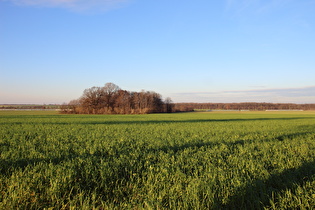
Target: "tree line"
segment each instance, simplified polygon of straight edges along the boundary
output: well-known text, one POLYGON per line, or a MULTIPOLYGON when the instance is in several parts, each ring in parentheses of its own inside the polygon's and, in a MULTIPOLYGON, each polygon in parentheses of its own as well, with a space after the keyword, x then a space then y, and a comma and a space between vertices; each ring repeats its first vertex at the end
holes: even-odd
POLYGON ((70 101, 69 103, 62 106, 61 111, 62 113, 83 114, 146 114, 151 113, 174 112, 174 106, 170 98, 166 98, 163 102, 161 95, 153 91, 148 91, 134 92, 120 89, 119 86, 112 83, 107 83, 102 87, 97 87, 95 86, 84 90, 83 95, 78 99, 70 101))
POLYGON ((1 109, 12 110, 18 110, 22 109, 33 110, 45 110, 45 109, 49 110, 56 109, 60 109, 60 105, 58 104, 38 105, 40 104, 1 104, 0 107, 0 111, 1 109))
POLYGON ((315 110, 315 104, 304 104, 282 103, 262 103, 248 102, 246 103, 176 103, 174 106, 174 110, 180 112, 182 112, 193 111, 197 109, 202 110, 254 110, 258 111, 269 110, 315 110))

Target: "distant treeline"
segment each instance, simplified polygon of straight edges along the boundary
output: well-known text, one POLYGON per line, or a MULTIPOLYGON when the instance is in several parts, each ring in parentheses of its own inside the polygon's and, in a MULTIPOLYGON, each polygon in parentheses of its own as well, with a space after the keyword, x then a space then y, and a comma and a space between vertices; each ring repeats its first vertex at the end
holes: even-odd
POLYGON ((21 109, 30 109, 34 110, 34 109, 38 110, 49 109, 59 109, 60 107, 60 105, 56 104, 43 105, 33 104, 2 104, 1 106, 0 104, 0 109, 8 109, 12 110, 21 109))
POLYGON ((0 105, 0 109, 9 109, 13 110, 18 109, 36 109, 40 110, 47 109, 56 109, 61 110, 62 113, 77 114, 136 114, 159 113, 184 112, 189 112, 199 110, 251 110, 255 111, 274 110, 315 110, 315 104, 304 104, 282 103, 257 103, 253 102, 239 103, 173 103, 169 97, 163 100, 160 94, 152 91, 148 91, 134 92, 120 89, 118 86, 112 83, 107 83, 102 87, 92 87, 84 90, 83 94, 79 99, 73 100, 66 104, 61 105, 55 104, 42 105, 26 104, 6 104, 0 105))
POLYGON ((84 90, 83 95, 78 99, 70 101, 69 103, 62 106, 61 111, 62 113, 83 114, 142 114, 153 113, 172 112, 174 111, 172 102, 170 98, 168 98, 164 101, 162 100, 161 95, 155 92, 151 91, 132 92, 130 91, 120 89, 118 86, 112 83, 107 83, 102 87, 92 87, 84 90))
POLYGON ((179 112, 184 112, 198 110, 251 110, 255 110, 259 111, 268 110, 315 110, 315 104, 304 104, 282 103, 254 103, 248 102, 250 103, 176 103, 174 109, 179 112))

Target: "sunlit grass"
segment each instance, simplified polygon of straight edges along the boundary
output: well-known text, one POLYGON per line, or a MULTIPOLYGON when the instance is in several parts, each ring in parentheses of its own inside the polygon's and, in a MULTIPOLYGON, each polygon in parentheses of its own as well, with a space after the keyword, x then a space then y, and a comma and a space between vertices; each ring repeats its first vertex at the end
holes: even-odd
POLYGON ((315 190, 315 112, 228 112, 157 114, 145 115, 61 115, 56 112, 1 111, 0 116, 0 162, 1 166, 0 181, 0 209, 33 209, 54 207, 58 209, 84 208, 88 209, 97 208, 161 209, 165 208, 180 209, 206 209, 227 208, 250 209, 307 208, 314 207, 315 190))

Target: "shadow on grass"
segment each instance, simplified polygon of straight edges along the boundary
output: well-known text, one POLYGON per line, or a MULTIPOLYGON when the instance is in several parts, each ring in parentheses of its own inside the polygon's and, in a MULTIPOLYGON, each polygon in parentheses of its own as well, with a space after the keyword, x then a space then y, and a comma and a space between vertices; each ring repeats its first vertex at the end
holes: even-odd
POLYGON ((137 124, 135 125, 157 124, 163 124, 186 123, 197 123, 220 122, 240 122, 263 121, 267 121, 288 120, 292 120, 311 119, 315 119, 315 117, 298 117, 294 118, 250 118, 222 119, 200 119, 178 120, 132 120, 128 121, 124 120, 104 120, 92 121, 82 118, 82 122, 79 118, 74 118, 77 120, 73 120, 69 122, 64 122, 53 119, 57 121, 35 122, 37 121, 31 122, 23 122, 19 121, 15 122, 0 122, 0 124, 17 124, 24 125, 22 124, 44 125, 68 125, 72 124, 77 125, 132 125, 137 124))
MULTIPOLYGON (((150 152, 160 152, 158 151, 177 153, 185 150, 190 148, 199 149, 202 147, 214 147, 220 145, 225 145, 231 149, 231 151, 239 146, 243 146, 247 144, 257 143, 257 141, 262 142, 285 141, 290 141, 299 138, 303 138, 307 137, 315 140, 315 132, 297 132, 290 134, 282 135, 275 137, 271 138, 259 139, 248 139, 244 140, 240 139, 232 141, 222 141, 206 142, 202 140, 197 141, 189 143, 182 144, 178 144, 173 146, 167 145, 155 148, 149 147, 145 145, 139 145, 143 154, 150 152)), ((5 174, 8 169, 20 168, 25 169, 29 165, 34 165, 42 162, 47 163, 58 164, 63 161, 67 161, 72 159, 93 157, 96 158, 111 158, 117 156, 117 157, 121 154, 127 154, 134 149, 135 149, 134 142, 126 142, 125 147, 115 148, 114 149, 116 152, 110 155, 106 152, 97 151, 93 154, 88 153, 82 154, 78 154, 74 152, 68 151, 63 151, 67 154, 60 157, 44 158, 22 159, 14 161, 0 160, 0 166, 1 164, 0 173, 5 174)), ((10 143, 0 143, 0 147, 10 147, 10 143)))
POLYGON ((249 185, 244 188, 239 189, 236 195, 230 198, 230 202, 225 205, 220 206, 224 209, 263 209, 270 206, 271 199, 282 193, 286 190, 290 190, 294 191, 298 186, 305 185, 306 181, 310 181, 314 179, 315 171, 315 161, 307 162, 302 165, 298 168, 288 169, 280 173, 272 174, 269 179, 265 180, 255 180, 249 185))
MULTIPOLYGON (((90 192, 97 193, 101 200, 105 201, 109 201, 116 205, 117 205, 132 196, 132 189, 127 186, 132 180, 131 171, 135 171, 137 165, 132 165, 128 159, 123 159, 120 161, 114 160, 113 156, 109 156, 107 152, 97 152, 93 154, 88 153, 80 154, 70 154, 55 158, 35 158, 6 161, 0 159, 0 172, 2 176, 10 179, 11 176, 18 171, 22 171, 23 173, 22 180, 24 175, 27 177, 32 176, 34 167, 37 172, 43 169, 42 175, 38 178, 40 183, 45 183, 40 187, 38 189, 38 182, 34 183, 30 182, 29 184, 37 194, 46 194, 45 188, 50 188, 50 180, 56 181, 55 176, 51 176, 51 172, 61 179, 62 175, 66 174, 72 177, 66 183, 60 180, 60 195, 68 194, 71 198, 83 192, 86 192, 87 197, 90 192), (101 165, 104 160, 108 161, 106 165, 101 165), (46 168, 50 173, 46 174, 46 168), (46 165, 50 163, 50 167, 46 165), (66 172, 60 172, 61 170, 66 172)), ((50 203, 39 203, 43 207, 50 203)), ((67 199, 60 196, 60 200, 67 199)), ((23 179, 20 183, 24 183, 23 179)))
POLYGON ((224 140, 212 142, 205 142, 201 140, 193 143, 188 143, 181 145, 170 146, 166 146, 160 147, 156 149, 151 149, 152 151, 156 151, 160 150, 166 152, 171 151, 175 153, 190 148, 198 148, 196 149, 203 147, 212 147, 220 145, 225 145, 232 149, 239 146, 243 146, 246 144, 250 144, 260 142, 268 142, 285 141, 289 141, 300 138, 304 138, 308 137, 314 139, 315 141, 315 132, 297 132, 292 134, 280 135, 275 137, 262 139, 247 139, 245 140, 241 139, 229 141, 224 141, 224 140))
POLYGON ((199 119, 179 120, 150 120, 136 121, 130 120, 132 121, 93 121, 81 122, 78 124, 107 124, 111 125, 120 124, 167 124, 172 123, 170 124, 177 123, 198 123, 217 122, 237 122, 256 121, 261 121, 286 120, 290 120, 309 119, 315 119, 315 118, 305 117, 307 118, 300 117, 296 117, 298 118, 257 118, 247 119, 249 118, 244 119, 240 118, 234 119, 199 119))

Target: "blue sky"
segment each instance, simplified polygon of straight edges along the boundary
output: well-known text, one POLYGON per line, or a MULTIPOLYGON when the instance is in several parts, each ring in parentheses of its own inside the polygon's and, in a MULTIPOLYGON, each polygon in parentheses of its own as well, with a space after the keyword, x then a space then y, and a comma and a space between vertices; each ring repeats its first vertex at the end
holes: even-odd
POLYGON ((158 92, 164 97, 171 97, 174 102, 252 102, 315 103, 315 0, 199 0, 193 1, 163 0, 0 0, 0 103, 36 103, 43 104, 68 102, 81 96, 84 89, 94 86, 102 86, 109 81, 124 89, 135 91, 145 90, 158 92))

